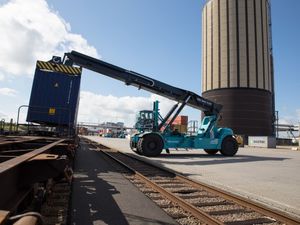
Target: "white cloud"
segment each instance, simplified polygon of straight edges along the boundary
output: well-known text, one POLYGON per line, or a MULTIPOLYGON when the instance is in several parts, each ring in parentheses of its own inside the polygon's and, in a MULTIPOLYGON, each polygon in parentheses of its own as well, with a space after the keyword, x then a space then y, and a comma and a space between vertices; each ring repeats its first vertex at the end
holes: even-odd
POLYGON ((0 111, 0 120, 5 119, 9 118, 8 117, 4 112, 0 111))
POLYGON ((296 109, 296 110, 289 114, 290 115, 286 115, 280 116, 279 114, 279 124, 289 124, 298 125, 300 122, 300 109, 296 109))
POLYGON ((71 50, 76 50, 98 58, 99 56, 96 49, 92 46, 88 44, 87 40, 83 38, 80 34, 71 33, 71 27, 59 14, 49 7, 45 0, 12 0, 7 3, 0 6, 0 35, 0 79, 4 80, 6 74, 17 76, 24 75, 31 76, 33 73, 36 60, 48 60, 53 55, 60 55, 71 50))
POLYGON ((8 96, 12 97, 16 96, 17 92, 18 93, 15 89, 7 88, 0 88, 0 95, 8 96))
POLYGON ((124 122, 128 126, 133 126, 135 119, 136 113, 140 110, 147 109, 151 110, 152 108, 153 101, 159 100, 160 104, 160 111, 162 115, 166 114, 172 106, 174 102, 165 98, 153 94, 149 97, 134 97, 130 96, 118 97, 110 95, 106 96, 100 95, 90 92, 86 91, 82 91, 80 95, 80 104, 79 109, 78 122, 94 122, 98 123, 103 122, 124 122))
POLYGON ((291 124, 290 120, 286 118, 280 118, 278 121, 279 124, 291 124))

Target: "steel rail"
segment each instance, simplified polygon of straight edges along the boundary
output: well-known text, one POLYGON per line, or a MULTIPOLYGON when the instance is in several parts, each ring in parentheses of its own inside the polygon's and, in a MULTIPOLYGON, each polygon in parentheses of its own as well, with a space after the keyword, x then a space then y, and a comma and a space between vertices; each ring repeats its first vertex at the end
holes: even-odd
MULTIPOLYGON (((193 187, 197 188, 201 188, 209 192, 217 195, 227 200, 235 202, 235 203, 247 208, 251 208, 253 210, 266 216, 272 217, 278 221, 293 225, 300 224, 300 219, 291 216, 286 213, 273 208, 269 208, 269 207, 262 204, 234 194, 213 186, 206 184, 202 182, 193 180, 184 176, 173 170, 168 168, 165 168, 157 164, 133 155, 115 150, 119 153, 127 157, 132 158, 141 162, 149 165, 159 169, 173 174, 180 180, 187 183, 193 187)), ((113 155, 109 157, 114 158, 113 155)), ((118 158, 114 160, 119 161, 118 158)), ((92 145, 96 146, 93 142, 92 145)), ((134 171, 131 167, 130 170, 134 171)), ((105 153, 105 152, 98 148, 100 150, 105 153)), ((172 193, 169 194, 173 195, 172 193)))
POLYGON ((151 162, 148 160, 146 161, 141 159, 140 157, 131 155, 123 152, 117 151, 120 153, 128 157, 133 158, 149 165, 160 169, 167 172, 172 173, 180 180, 187 183, 196 188, 200 188, 204 189, 209 192, 216 194, 225 199, 230 200, 240 205, 245 207, 250 208, 264 215, 269 216, 279 221, 289 224, 293 225, 297 225, 300 224, 300 219, 291 216, 285 213, 278 210, 269 208, 266 206, 257 202, 255 202, 240 196, 234 194, 213 186, 204 183, 200 181, 196 181, 186 177, 173 170, 168 168, 164 168, 151 162))
POLYGON ((65 139, 61 139, 54 142, 37 149, 27 153, 19 156, 10 160, 8 160, 2 163, 0 163, 0 174, 5 172, 11 169, 12 168, 17 166, 23 163, 40 154, 65 141, 65 139))
POLYGON ((225 225, 222 222, 215 219, 208 214, 189 203, 178 197, 172 193, 161 187, 146 177, 129 166, 113 156, 97 147, 97 146, 93 144, 93 145, 103 153, 125 167, 126 168, 134 173, 136 177, 137 177, 143 181, 149 186, 153 189, 160 193, 171 201, 177 204, 185 210, 190 213, 196 218, 208 224, 215 225, 225 225))
POLYGON ((196 188, 201 188, 205 189, 205 190, 218 195, 224 198, 225 199, 230 200, 242 206, 253 209, 255 211, 262 214, 273 218, 279 221, 289 224, 294 225, 298 225, 300 224, 300 220, 296 218, 289 216, 289 215, 275 209, 271 209, 264 205, 233 194, 215 187, 211 186, 207 184, 189 179, 179 174, 176 174, 177 178, 188 183, 192 186, 196 188))

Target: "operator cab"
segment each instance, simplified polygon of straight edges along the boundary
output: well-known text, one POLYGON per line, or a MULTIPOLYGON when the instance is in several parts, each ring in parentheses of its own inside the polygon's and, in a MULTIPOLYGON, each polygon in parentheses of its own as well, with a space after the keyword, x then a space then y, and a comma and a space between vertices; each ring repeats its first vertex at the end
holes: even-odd
POLYGON ((204 134, 208 133, 206 132, 209 131, 211 126, 216 119, 216 116, 205 116, 202 121, 201 125, 198 131, 198 135, 202 137, 206 135, 204 134))
POLYGON ((135 128, 139 130, 151 130, 153 128, 154 124, 154 114, 152 110, 141 110, 143 111, 139 111, 136 116, 136 121, 135 128))

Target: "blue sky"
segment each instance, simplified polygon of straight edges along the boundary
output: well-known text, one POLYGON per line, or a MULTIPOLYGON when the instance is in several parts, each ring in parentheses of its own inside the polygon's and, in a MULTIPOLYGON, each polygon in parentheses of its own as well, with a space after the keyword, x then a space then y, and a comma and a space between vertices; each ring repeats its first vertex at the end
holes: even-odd
MULTIPOLYGON (((90 5, 83 1, 78 1, 77 9, 70 10, 70 1, 56 1, 48 1, 51 6, 56 7, 60 13, 72 26, 72 31, 81 34, 88 39, 89 43, 96 47, 102 57, 103 60, 125 67, 161 80, 165 82, 169 82, 199 92, 200 83, 201 61, 201 27, 199 27, 201 19, 201 1, 158 1, 160 0, 148 1, 133 0, 125 1, 91 1, 90 5)), ((113 83, 121 87, 115 90, 113 94, 118 96, 122 96, 126 93, 134 95, 138 94, 147 95, 147 93, 142 93, 136 92, 134 88, 125 87, 117 81, 113 81, 109 78, 103 79, 96 74, 94 76, 86 75, 82 84, 91 90, 105 94, 111 94, 111 84, 113 83), (98 83, 94 81, 95 77, 102 80, 98 83)))
MULTIPOLYGON (((89 46, 94 47, 101 59, 131 70, 141 73, 170 84, 196 92, 201 94, 201 11, 205 0, 153 0, 149 1, 133 0, 107 0, 95 1, 47 0, 48 8, 62 19, 71 28, 70 32, 81 36, 87 41, 89 46)), ((300 37, 299 23, 300 19, 300 0, 272 0, 272 8, 273 42, 275 65, 275 77, 276 107, 283 122, 298 122, 300 118, 300 103, 299 99, 300 81, 300 47, 299 43, 300 37)), ((81 91, 95 94, 95 101, 100 101, 103 97, 111 95, 117 99, 123 96, 140 97, 148 98, 150 94, 144 91, 139 91, 135 88, 126 86, 122 83, 85 70, 83 75, 81 87, 81 91)), ((32 79, 27 75, 10 76, 8 72, 4 79, 0 80, 0 88, 9 88, 17 91, 9 96, 0 96, 0 113, 6 115, 15 113, 18 104, 28 104, 32 79)), ((87 112, 80 119, 94 121, 102 121, 104 118, 94 120, 96 116, 104 116, 87 112)), ((185 111, 192 118, 198 119, 199 111, 189 109, 185 111)), ((0 1, 1 8, 9 1, 0 1)), ((17 53, 19 48, 9 50, 17 53)), ((123 117, 116 114, 115 119, 123 117)), ((96 104, 100 102, 90 102, 89 104, 96 104)), ((49 27, 53 26, 49 21, 49 27)), ((0 22, 5 18, 1 17, 0 22)), ((47 57, 46 52, 43 57, 47 57)))

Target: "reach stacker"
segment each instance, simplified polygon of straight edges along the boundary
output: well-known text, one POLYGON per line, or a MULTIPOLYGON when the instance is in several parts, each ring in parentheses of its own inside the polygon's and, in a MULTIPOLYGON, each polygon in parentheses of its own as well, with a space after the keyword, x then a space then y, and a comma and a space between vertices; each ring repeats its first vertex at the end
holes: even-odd
POLYGON ((238 144, 234 136, 232 129, 218 127, 217 124, 222 106, 209 100, 204 98, 193 92, 176 87, 170 85, 143 75, 108 63, 75 51, 65 54, 62 60, 58 57, 53 57, 52 64, 62 64, 70 66, 79 66, 84 68, 107 76, 122 81, 127 85, 131 85, 136 87, 168 98, 177 102, 163 118, 159 113, 159 105, 157 101, 153 104, 153 110, 144 110, 140 112, 140 117, 137 122, 138 133, 131 137, 130 144, 131 148, 138 153, 145 156, 152 157, 160 155, 163 149, 168 150, 174 148, 202 149, 208 154, 213 155, 219 152, 225 156, 234 156, 238 150, 238 144), (196 135, 191 135, 172 131, 170 127, 173 122, 185 106, 190 106, 203 112, 205 116, 202 120, 201 125, 196 135))

